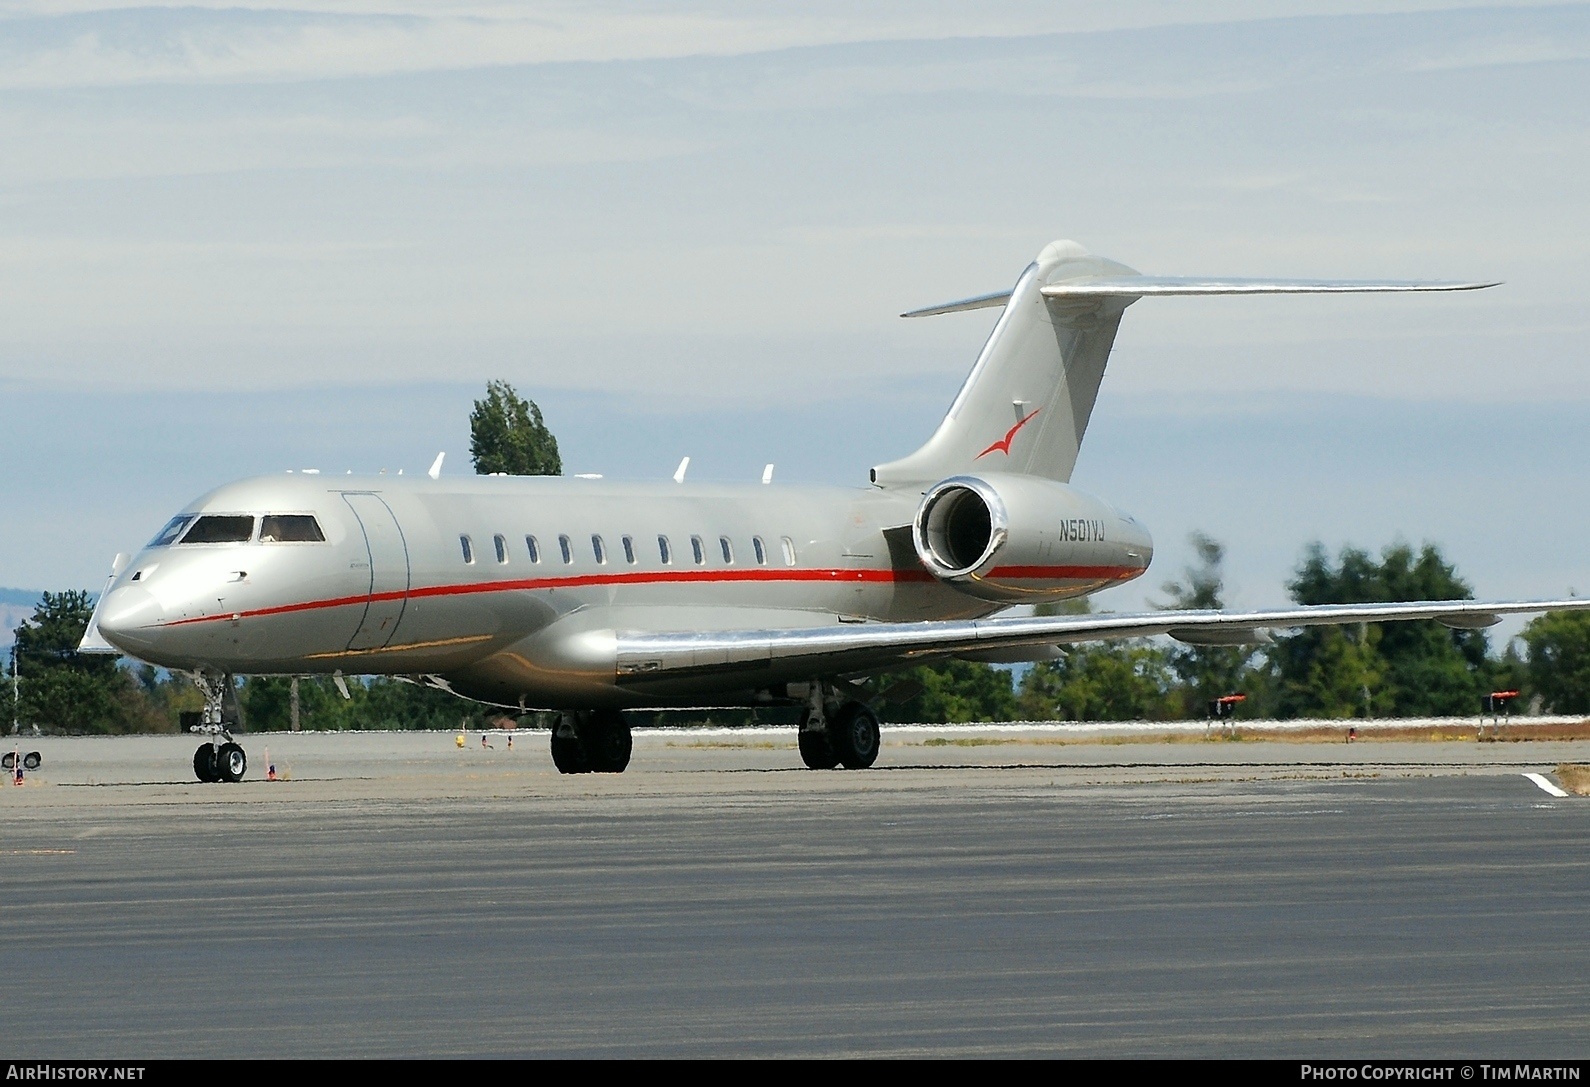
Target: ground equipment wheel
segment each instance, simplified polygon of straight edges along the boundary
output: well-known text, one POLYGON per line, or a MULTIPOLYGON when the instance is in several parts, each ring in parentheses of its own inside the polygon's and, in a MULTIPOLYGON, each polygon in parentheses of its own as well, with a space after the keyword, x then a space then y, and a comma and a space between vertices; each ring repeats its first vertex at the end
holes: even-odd
POLYGON ((200 782, 211 783, 220 781, 218 763, 215 746, 209 743, 204 743, 199 746, 194 755, 193 766, 196 777, 200 782))
POLYGON ((596 772, 621 773, 626 768, 632 753, 632 733, 621 713, 614 711, 598 711, 590 715, 582 724, 582 738, 591 769, 596 772))
POLYGON ((829 720, 828 733, 829 741, 840 763, 847 769, 863 769, 872 766, 878 755, 881 744, 881 736, 877 719, 870 709, 858 702, 848 702, 829 720))
POLYGON ((246 771, 247 763, 246 755, 243 748, 234 742, 228 742, 221 745, 216 754, 216 770, 217 780, 234 783, 242 780, 246 771))
POLYGON ((551 755, 557 769, 564 774, 589 773, 592 768, 585 748, 576 730, 572 715, 565 715, 553 728, 550 741, 551 755))
POLYGON ((826 730, 808 730, 804 716, 798 732, 798 745, 801 757, 807 768, 817 770, 833 769, 838 765, 839 760, 826 730))
POLYGON ((30 771, 36 770, 42 765, 42 756, 40 752, 34 751, 26 754, 23 758, 23 766, 25 770, 30 771))

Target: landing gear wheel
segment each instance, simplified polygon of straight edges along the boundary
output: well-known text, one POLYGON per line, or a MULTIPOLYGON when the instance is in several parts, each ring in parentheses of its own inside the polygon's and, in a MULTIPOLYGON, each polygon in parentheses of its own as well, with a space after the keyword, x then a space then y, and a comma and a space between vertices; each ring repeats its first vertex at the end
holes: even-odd
POLYGON ((798 732, 798 745, 801 757, 806 767, 815 770, 826 770, 835 768, 839 762, 839 757, 835 752, 827 732, 822 730, 807 730, 804 718, 798 732))
POLYGON ((858 702, 849 702, 828 723, 828 739, 839 763, 848 769, 864 769, 872 766, 877 758, 881 744, 881 736, 878 722, 874 714, 864 705, 858 702))
POLYGON ((570 716, 566 716, 553 728, 550 744, 552 758, 557 769, 563 774, 576 774, 589 772, 592 768, 584 746, 576 730, 574 722, 570 716))
POLYGON ((196 777, 201 783, 213 783, 219 781, 219 770, 216 749, 213 745, 207 742, 199 746, 194 755, 193 766, 196 777))
POLYGON ((620 773, 625 770, 632 754, 632 734, 622 715, 616 711, 592 713, 583 724, 583 738, 590 769, 595 772, 620 773))
POLYGON ((216 766, 217 780, 233 783, 241 781, 246 771, 247 765, 246 755, 243 748, 234 742, 228 742, 220 746, 216 754, 216 766))

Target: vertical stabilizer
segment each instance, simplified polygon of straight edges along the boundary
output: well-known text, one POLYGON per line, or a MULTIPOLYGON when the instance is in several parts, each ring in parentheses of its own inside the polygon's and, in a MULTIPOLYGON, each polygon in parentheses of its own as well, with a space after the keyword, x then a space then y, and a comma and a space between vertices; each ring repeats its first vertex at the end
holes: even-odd
MULTIPOLYGON (((1091 255, 1074 241, 1056 241, 1045 247, 1016 283, 992 332, 944 420, 928 442, 910 456, 873 468, 872 481, 881 486, 925 485, 956 474, 990 470, 1035 475, 1064 482, 1070 479, 1123 311, 1135 299, 1128 295, 1045 297, 1043 289, 1066 281, 1137 276, 1131 268, 1091 255)), ((923 312, 945 312, 998 302, 997 295, 923 312)))

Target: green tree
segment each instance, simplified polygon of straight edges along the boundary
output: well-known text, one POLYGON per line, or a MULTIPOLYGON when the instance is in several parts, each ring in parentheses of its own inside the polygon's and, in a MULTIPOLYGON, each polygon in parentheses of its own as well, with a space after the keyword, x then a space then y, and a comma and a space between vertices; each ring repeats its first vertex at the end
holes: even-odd
POLYGON ((544 423, 540 409, 536 404, 519 397, 511 385, 503 381, 489 381, 485 399, 475 401, 471 417, 471 452, 476 472, 480 474, 505 473, 512 475, 560 475, 563 469, 556 439, 544 423))
POLYGON ((69 591, 60 593, 45 592, 32 617, 17 628, 16 639, 21 687, 18 714, 21 725, 71 733, 112 733, 142 730, 155 723, 134 681, 118 668, 115 656, 80 654, 76 651, 94 609, 89 592, 69 591))
POLYGON ((929 665, 923 665, 886 677, 886 685, 914 684, 920 688, 912 697, 884 708, 887 719, 900 722, 953 723, 1012 720, 1017 710, 1011 672, 984 663, 952 659, 929 665))
MULTIPOLYGON (((471 728, 482 728, 488 720, 502 713, 433 688, 386 677, 347 680, 349 698, 344 699, 331 679, 321 676, 299 677, 300 727, 311 731, 352 730, 455 729, 464 721, 471 728)), ((249 730, 286 731, 291 725, 291 678, 277 676, 255 677, 246 679, 239 695, 249 730)))
POLYGON ((1540 696, 1545 706, 1556 713, 1590 713, 1590 612, 1575 611, 1543 614, 1529 623, 1521 634, 1528 651, 1527 669, 1528 687, 1531 692, 1540 696))
MULTIPOLYGON (((1279 716, 1344 716, 1368 713, 1374 716, 1465 715, 1476 712, 1482 688, 1487 690, 1499 665, 1488 656, 1488 640, 1482 631, 1450 630, 1432 621, 1370 624, 1365 628, 1308 628, 1278 641, 1268 654, 1279 672, 1278 712, 1279 716)), ((1334 564, 1317 541, 1309 546, 1288 588, 1297 603, 1310 604, 1472 599, 1472 591, 1432 543, 1416 551, 1404 542, 1387 546, 1378 561, 1364 550, 1344 546, 1334 564)))
POLYGON ((1024 718, 1035 720, 1111 721, 1166 719, 1175 716, 1178 700, 1173 695, 1175 676, 1168 651, 1143 638, 1110 642, 1088 642, 1067 647, 1061 659, 1036 663, 1023 679, 1019 703, 1024 718))
MULTIPOLYGON (((1194 718, 1205 716, 1209 702, 1221 696, 1239 692, 1253 694, 1252 688, 1267 686, 1255 674, 1258 646, 1208 646, 1178 645, 1169 652, 1170 665, 1179 683, 1176 690, 1182 717, 1194 718)), ((1179 610, 1219 610, 1224 607, 1224 546, 1203 533, 1194 531, 1188 538, 1196 554, 1196 563, 1185 568, 1182 579, 1165 583, 1162 588, 1169 598, 1164 608, 1179 610)))

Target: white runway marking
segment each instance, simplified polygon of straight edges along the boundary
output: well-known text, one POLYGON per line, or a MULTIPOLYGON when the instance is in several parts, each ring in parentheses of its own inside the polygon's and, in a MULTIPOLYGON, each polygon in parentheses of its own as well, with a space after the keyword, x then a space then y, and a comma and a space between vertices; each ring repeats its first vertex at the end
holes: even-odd
POLYGON ((1555 797, 1568 797, 1568 793, 1552 783, 1542 775, 1538 773, 1524 773, 1524 777, 1531 781, 1544 791, 1555 797))

